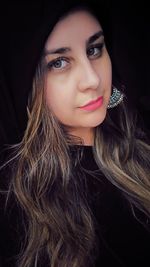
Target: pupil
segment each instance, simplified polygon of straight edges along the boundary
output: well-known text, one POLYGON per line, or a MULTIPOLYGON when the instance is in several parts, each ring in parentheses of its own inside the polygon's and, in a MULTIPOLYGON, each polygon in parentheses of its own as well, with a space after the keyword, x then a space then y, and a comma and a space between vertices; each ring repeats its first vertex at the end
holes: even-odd
POLYGON ((54 65, 56 66, 54 67, 58 67, 56 68, 61 67, 61 61, 59 60, 57 61, 56 61, 54 65))
POLYGON ((93 53, 93 48, 90 48, 89 51, 89 55, 92 55, 93 53))

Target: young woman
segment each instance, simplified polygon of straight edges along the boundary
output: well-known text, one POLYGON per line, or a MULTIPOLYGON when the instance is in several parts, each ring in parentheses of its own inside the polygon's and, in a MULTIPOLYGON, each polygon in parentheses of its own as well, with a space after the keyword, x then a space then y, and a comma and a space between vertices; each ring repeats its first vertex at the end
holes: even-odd
POLYGON ((40 46, 39 55, 33 56, 34 60, 29 60, 35 68, 32 89, 29 88, 27 108, 28 120, 26 128, 20 143, 14 146, 14 153, 6 164, 7 170, 10 176, 5 217, 2 221, 3 241, 1 241, 2 266, 10 266, 29 267, 33 266, 60 267, 130 266, 143 266, 148 259, 149 237, 150 183, 149 175, 150 167, 149 154, 150 148, 146 141, 145 135, 137 126, 132 113, 128 108, 128 100, 120 88, 116 88, 115 80, 112 76, 112 64, 105 40, 104 26, 93 4, 82 1, 72 1, 64 3, 51 11, 53 19, 49 17, 49 23, 44 23, 46 31, 42 33, 44 46, 40 46), (6 242, 8 246, 7 252, 6 242))

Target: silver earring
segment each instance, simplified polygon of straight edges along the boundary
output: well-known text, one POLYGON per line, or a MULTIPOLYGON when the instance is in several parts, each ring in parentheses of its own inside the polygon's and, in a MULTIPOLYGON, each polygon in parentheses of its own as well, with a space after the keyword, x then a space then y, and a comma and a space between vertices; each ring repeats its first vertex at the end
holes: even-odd
POLYGON ((124 94, 115 87, 113 87, 113 91, 111 97, 110 95, 110 99, 107 107, 109 109, 114 107, 121 103, 123 99, 124 95, 124 94))

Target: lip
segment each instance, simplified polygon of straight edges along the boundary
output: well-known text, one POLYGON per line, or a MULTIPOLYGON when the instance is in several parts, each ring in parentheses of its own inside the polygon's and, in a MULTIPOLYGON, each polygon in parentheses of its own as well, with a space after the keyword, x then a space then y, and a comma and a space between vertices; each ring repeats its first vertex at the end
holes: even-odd
POLYGON ((86 110, 89 111, 95 110, 101 106, 102 106, 103 102, 103 97, 101 97, 103 96, 99 97, 95 100, 93 100, 89 102, 85 105, 80 107, 80 109, 86 110))

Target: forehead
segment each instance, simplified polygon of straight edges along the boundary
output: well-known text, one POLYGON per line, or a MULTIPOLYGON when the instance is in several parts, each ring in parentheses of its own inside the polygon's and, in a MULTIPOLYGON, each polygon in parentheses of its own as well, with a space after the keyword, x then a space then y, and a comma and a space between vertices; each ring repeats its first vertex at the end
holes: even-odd
POLYGON ((67 41, 71 42, 72 39, 72 43, 75 38, 86 40, 84 39, 87 38, 95 33, 102 29, 100 24, 96 18, 89 12, 85 10, 81 10, 83 11, 74 11, 73 13, 69 14, 62 19, 54 26, 53 30, 49 36, 45 47, 48 48, 62 44, 63 41, 64 45, 67 41))

